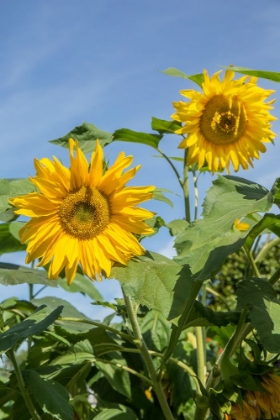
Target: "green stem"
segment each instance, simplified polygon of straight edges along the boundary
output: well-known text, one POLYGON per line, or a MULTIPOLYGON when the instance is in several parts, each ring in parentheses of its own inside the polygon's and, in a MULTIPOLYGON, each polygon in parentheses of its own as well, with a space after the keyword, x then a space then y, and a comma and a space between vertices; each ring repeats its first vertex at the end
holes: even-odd
MULTIPOLYGON (((113 365, 134 375, 138 377, 144 381, 145 382, 152 386, 153 384, 153 383, 150 379, 143 375, 132 369, 127 366, 109 360, 96 358, 95 360, 100 362, 108 364, 113 365)), ((137 351, 138 353, 140 352, 138 351, 137 351)))
POLYGON ((187 164, 187 159, 188 149, 185 149, 184 156, 184 179, 183 188, 184 192, 185 208, 186 221, 190 223, 191 219, 190 212, 189 190, 189 168, 187 164))
POLYGON ((272 286, 273 285, 280 279, 280 266, 273 274, 269 280, 269 282, 272 286))
POLYGON ((280 242, 280 238, 276 238, 268 243, 268 244, 263 246, 263 247, 260 251, 258 255, 256 256, 255 261, 256 262, 258 262, 262 260, 269 250, 280 242))
POLYGON ((168 360, 174 351, 179 339, 182 332, 193 307, 194 303, 199 292, 202 284, 203 283, 199 281, 195 281, 193 284, 192 294, 195 296, 193 299, 188 299, 187 303, 183 312, 180 318, 179 317, 178 326, 174 325, 172 326, 172 330, 171 337, 169 345, 165 351, 162 362, 160 370, 161 373, 163 366, 168 360))
POLYGON ((59 316, 58 321, 65 321, 74 322, 83 323, 91 325, 102 328, 109 331, 114 333, 117 335, 118 335, 123 338, 123 339, 133 343, 134 341, 133 337, 132 337, 129 335, 121 332, 109 326, 108 326, 96 321, 86 320, 88 319, 83 319, 68 317, 60 317, 59 316))
POLYGON ((183 182, 180 175, 175 166, 169 157, 163 152, 159 149, 156 150, 167 160, 167 161, 170 165, 174 172, 178 180, 181 187, 184 188, 183 182))
POLYGON ((231 364, 230 360, 235 351, 238 349, 242 342, 242 341, 250 331, 252 329, 252 325, 250 323, 246 323, 247 316, 249 311, 247 307, 242 310, 238 324, 234 333, 228 342, 218 362, 217 363, 220 368, 223 379, 227 379, 233 372, 233 367, 235 371, 235 367, 231 364), (249 326, 249 331, 248 329, 249 326))
POLYGON ((230 310, 230 308, 225 298, 220 294, 212 288, 210 286, 206 286, 206 291, 210 293, 215 296, 223 302, 226 307, 229 312, 230 310))
POLYGON ((258 269, 254 259, 251 253, 247 248, 243 247, 242 248, 245 252, 248 258, 253 270, 256 277, 261 278, 261 276, 258 269))
POLYGON ((196 175, 196 171, 195 166, 192 172, 193 172, 194 192, 194 198, 195 202, 194 213, 194 220, 196 220, 198 215, 198 199, 199 195, 198 184, 198 176, 196 175))
POLYGON ((34 420, 41 420, 41 418, 37 412, 34 406, 26 388, 23 379, 21 372, 15 357, 13 349, 10 349, 7 353, 8 356, 13 366, 17 379, 22 396, 29 411, 31 415, 34 420))
POLYGON ((131 300, 129 296, 124 293, 124 298, 127 311, 128 315, 133 331, 135 338, 136 338, 135 343, 139 349, 150 375, 154 388, 156 394, 163 413, 166 419, 167 420, 175 420, 172 414, 166 399, 160 380, 158 380, 156 371, 154 366, 153 361, 142 335, 138 322, 136 314, 134 312, 131 300))
POLYGON ((203 386, 204 386, 205 382, 205 373, 206 361, 205 348, 204 344, 202 327, 195 327, 195 331, 197 346, 196 352, 197 356, 197 375, 203 386))

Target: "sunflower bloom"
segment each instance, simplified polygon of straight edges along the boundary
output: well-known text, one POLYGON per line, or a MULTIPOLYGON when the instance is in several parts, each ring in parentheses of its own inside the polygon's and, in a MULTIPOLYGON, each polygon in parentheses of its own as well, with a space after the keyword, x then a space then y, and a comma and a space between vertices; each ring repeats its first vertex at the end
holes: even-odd
POLYGON ((225 414, 225 420, 248 420, 273 419, 278 417, 280 413, 280 377, 274 374, 270 374, 266 377, 261 377, 262 381, 262 386, 266 389, 267 393, 265 393, 258 391, 247 391, 241 405, 237 404, 232 404, 230 415, 225 414))
POLYGON ((237 80, 233 80, 234 72, 230 70, 226 70, 224 80, 220 81, 219 76, 220 71, 215 73, 211 79, 204 69, 204 81, 202 85, 203 93, 195 90, 182 90, 180 93, 191 101, 187 102, 173 102, 176 112, 170 117, 185 124, 175 132, 186 136, 179 145, 179 148, 188 149, 187 164, 197 163, 199 170, 207 162, 208 168, 212 173, 226 168, 228 173, 231 162, 236 172, 240 166, 244 169, 248 169, 249 165, 253 166, 252 159, 259 159, 259 152, 265 152, 266 148, 263 143, 270 142, 276 135, 271 130, 271 121, 276 120, 269 112, 275 100, 264 102, 275 90, 266 90, 257 86, 257 77, 244 76, 237 80))
POLYGON ((68 284, 72 283, 79 263, 84 274, 93 280, 101 280, 101 273, 108 277, 114 262, 118 262, 126 265, 129 259, 137 255, 142 255, 145 251, 136 238, 134 234, 149 235, 154 231, 143 222, 155 214, 147 210, 137 207, 138 204, 152 198, 154 187, 126 187, 125 184, 134 177, 141 165, 122 173, 132 162, 133 158, 120 153, 115 162, 107 171, 103 174, 103 151, 97 140, 96 148, 91 157, 90 167, 85 156, 75 141, 70 138, 69 142, 70 156, 70 169, 66 168, 54 156, 54 162, 46 158, 39 160, 35 159, 36 176, 29 178, 40 192, 36 192, 10 199, 11 204, 17 207, 16 214, 27 216, 32 218, 19 232, 22 243, 28 242, 26 264, 36 259, 40 259, 38 266, 43 266, 50 263, 48 273, 49 278, 56 279, 64 268, 68 284))

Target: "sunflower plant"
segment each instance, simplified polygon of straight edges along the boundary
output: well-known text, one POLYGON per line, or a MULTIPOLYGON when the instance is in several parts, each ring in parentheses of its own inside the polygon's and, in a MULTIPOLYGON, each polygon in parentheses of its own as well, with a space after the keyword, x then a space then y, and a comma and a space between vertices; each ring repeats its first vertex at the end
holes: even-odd
POLYGON ((205 420, 280 419, 280 338, 280 303, 277 297, 280 275, 280 215, 270 210, 280 206, 280 178, 276 179, 270 190, 255 182, 232 174, 250 166, 278 138, 271 128, 276 117, 273 113, 274 91, 259 87, 258 77, 279 83, 280 74, 231 66, 210 76, 207 71, 189 76, 171 67, 163 73, 181 77, 196 84, 196 88, 180 91, 185 100, 173 103, 174 110, 169 121, 152 117, 152 133, 137 132, 125 127, 109 133, 85 122, 51 143, 70 149, 70 167, 66 166, 55 157, 34 159, 35 174, 27 179, 0 179, 0 253, 26 251, 26 266, 0 262, 0 284, 5 285, 28 284, 29 301, 14 297, 1 301, 0 348, 2 356, 0 379, 0 418, 28 420, 105 420, 109 419, 130 420, 205 420), (132 167, 133 157, 121 152, 112 164, 104 159, 104 148, 115 141, 138 143, 154 148, 171 168, 182 192, 185 218, 169 221, 144 206, 149 200, 171 201, 164 194, 165 190, 153 186, 133 186, 140 166, 132 167), (69 292, 88 294, 94 304, 111 309, 112 313, 102 321, 91 320, 66 301, 55 297, 40 297, 41 290, 50 287, 61 287, 69 292), (176 256, 172 259, 144 248, 142 240, 157 233, 165 228, 173 238, 176 256), (123 297, 107 303, 94 286, 95 281, 109 282, 113 278, 120 282, 123 297), (198 179, 202 173, 213 177, 213 185, 205 194, 202 215, 198 217, 198 179), (164 135, 169 135, 182 151, 182 157, 170 157, 158 147, 164 135), (34 285, 42 286, 35 293, 34 285), (194 199, 189 198, 193 189, 194 199))

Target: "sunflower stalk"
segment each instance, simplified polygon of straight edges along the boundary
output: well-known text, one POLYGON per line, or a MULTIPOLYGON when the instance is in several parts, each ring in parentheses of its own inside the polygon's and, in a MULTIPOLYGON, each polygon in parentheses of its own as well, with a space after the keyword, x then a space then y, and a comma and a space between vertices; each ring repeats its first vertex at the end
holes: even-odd
POLYGON ((134 311, 134 309, 130 297, 123 292, 126 307, 128 316, 133 330, 134 335, 136 339, 136 344, 141 354, 145 364, 149 372, 154 388, 156 394, 163 413, 166 419, 167 420, 175 420, 172 414, 166 399, 161 383, 160 379, 158 379, 156 371, 154 366, 153 361, 143 337, 138 323, 137 316, 134 311))
POLYGON ((36 409, 34 406, 24 382, 23 378, 14 353, 13 349, 11 349, 6 353, 9 358, 13 366, 20 390, 23 398, 31 416, 32 416, 33 420, 41 420, 41 418, 36 409))

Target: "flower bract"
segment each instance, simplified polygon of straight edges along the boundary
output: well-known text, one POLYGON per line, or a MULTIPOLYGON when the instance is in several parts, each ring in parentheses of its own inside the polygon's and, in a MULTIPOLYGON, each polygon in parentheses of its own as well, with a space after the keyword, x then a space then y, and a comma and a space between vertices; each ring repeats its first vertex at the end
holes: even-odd
POLYGON ((267 151, 264 143, 272 141, 275 135, 271 130, 271 121, 277 119, 268 112, 272 107, 274 100, 264 102, 275 91, 264 89, 258 86, 256 77, 245 76, 233 81, 234 71, 226 70, 224 80, 220 80, 219 75, 220 71, 215 73, 211 79, 205 69, 204 74, 204 81, 201 92, 194 90, 181 90, 181 94, 190 100, 189 102, 180 101, 172 103, 177 111, 170 117, 184 124, 175 132, 185 136, 178 148, 188 149, 187 160, 188 165, 197 163, 199 169, 206 163, 210 171, 214 172, 225 169, 229 172, 231 162, 236 172, 240 166, 244 169, 248 169, 249 165, 253 166, 252 161, 259 158, 259 153, 267 151))
POLYGON ((120 153, 115 162, 107 171, 103 171, 103 150, 96 140, 96 148, 91 157, 90 165, 76 142, 70 138, 69 142, 70 156, 70 168, 65 168, 55 156, 53 161, 47 158, 39 160, 35 159, 36 176, 29 179, 37 187, 38 191, 14 198, 9 200, 17 209, 16 214, 27 216, 31 218, 20 231, 20 238, 23 243, 28 242, 26 264, 36 259, 40 259, 38 266, 43 266, 49 263, 48 278, 56 279, 64 268, 68 284, 73 281, 79 263, 84 274, 91 279, 101 279, 102 274, 108 277, 115 261, 125 265, 132 256, 142 255, 145 251, 138 241, 135 235, 147 235, 153 233, 153 229, 147 226, 144 221, 155 214, 136 205, 152 198, 154 186, 141 187, 127 186, 125 184, 134 177, 140 166, 124 171, 132 162, 133 158, 120 153))

